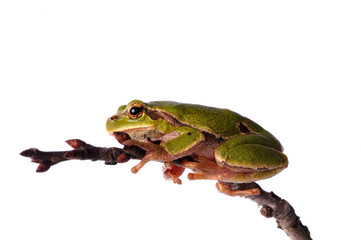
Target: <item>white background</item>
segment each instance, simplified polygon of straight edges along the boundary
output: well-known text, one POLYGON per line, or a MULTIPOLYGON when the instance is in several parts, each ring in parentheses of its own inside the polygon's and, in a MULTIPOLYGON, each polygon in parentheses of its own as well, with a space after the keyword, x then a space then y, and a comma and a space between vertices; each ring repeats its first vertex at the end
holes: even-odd
POLYGON ((361 18, 359 1, 152 1, 5 1, 0 2, 1 153, 0 180, 0 239, 142 239, 147 238, 170 239, 288 239, 284 233, 276 228, 275 220, 262 217, 256 204, 246 199, 228 197, 217 192, 212 181, 189 182, 184 175, 182 187, 163 180, 160 163, 149 163, 135 176, 129 170, 137 162, 129 162, 123 165, 107 166, 101 162, 71 161, 57 165, 45 173, 35 173, 36 165, 18 154, 23 150, 33 146, 43 150, 65 150, 70 148, 63 141, 77 137, 97 146, 121 146, 105 132, 105 119, 116 112, 117 107, 134 99, 149 100, 170 100, 228 108, 252 119, 274 134, 283 144, 290 161, 289 168, 273 178, 259 182, 265 190, 273 191, 290 202, 303 222, 308 226, 314 239, 357 239, 359 235, 360 197, 360 114, 361 18))

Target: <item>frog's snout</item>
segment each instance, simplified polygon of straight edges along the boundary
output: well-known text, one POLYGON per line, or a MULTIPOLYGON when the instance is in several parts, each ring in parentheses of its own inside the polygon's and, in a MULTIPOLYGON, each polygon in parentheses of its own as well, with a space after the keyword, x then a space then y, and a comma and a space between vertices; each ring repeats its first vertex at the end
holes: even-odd
POLYGON ((116 121, 119 117, 116 115, 113 116, 108 118, 106 122, 106 129, 108 133, 112 134, 114 130, 115 124, 115 119, 116 121))
MULTIPOLYGON (((120 118, 120 114, 116 114, 112 116, 111 115, 110 120, 116 120, 120 118)), ((109 119, 108 118, 108 120, 109 120, 109 119)))

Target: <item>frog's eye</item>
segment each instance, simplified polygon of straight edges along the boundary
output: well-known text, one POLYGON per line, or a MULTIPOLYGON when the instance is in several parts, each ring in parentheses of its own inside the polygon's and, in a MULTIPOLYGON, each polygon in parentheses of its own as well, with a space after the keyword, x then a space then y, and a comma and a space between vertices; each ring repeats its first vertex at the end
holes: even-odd
POLYGON ((136 103, 131 106, 130 107, 128 113, 129 118, 134 119, 140 118, 143 115, 144 109, 142 105, 138 103, 136 103))

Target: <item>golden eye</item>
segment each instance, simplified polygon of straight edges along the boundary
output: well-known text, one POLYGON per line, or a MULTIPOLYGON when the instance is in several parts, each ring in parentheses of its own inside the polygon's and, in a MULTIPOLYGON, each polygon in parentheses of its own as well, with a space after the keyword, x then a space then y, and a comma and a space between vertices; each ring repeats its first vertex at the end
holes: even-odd
POLYGON ((142 105, 138 103, 134 103, 130 108, 128 112, 128 114, 129 118, 134 119, 140 118, 143 115, 144 109, 142 105))

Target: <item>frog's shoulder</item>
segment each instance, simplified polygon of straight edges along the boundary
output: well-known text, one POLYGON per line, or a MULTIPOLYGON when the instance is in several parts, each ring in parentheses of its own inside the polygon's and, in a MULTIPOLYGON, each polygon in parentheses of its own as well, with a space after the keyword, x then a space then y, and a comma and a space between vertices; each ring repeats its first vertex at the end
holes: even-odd
POLYGON ((185 124, 197 129, 216 135, 217 137, 221 137, 228 138, 240 134, 240 122, 249 122, 251 126, 248 127, 254 127, 253 122, 237 113, 226 109, 212 107, 195 104, 191 104, 175 102, 171 101, 155 101, 147 103, 148 107, 151 109, 164 112, 170 115, 177 120, 183 124, 185 124))

